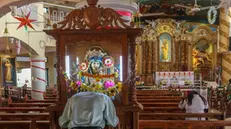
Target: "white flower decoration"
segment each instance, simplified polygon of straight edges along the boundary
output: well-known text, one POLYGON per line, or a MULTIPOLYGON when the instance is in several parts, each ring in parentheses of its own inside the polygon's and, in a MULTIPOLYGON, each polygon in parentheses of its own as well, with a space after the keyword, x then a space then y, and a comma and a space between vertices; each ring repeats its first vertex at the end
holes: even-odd
POLYGON ((86 62, 82 62, 79 67, 80 70, 84 72, 86 72, 88 68, 88 63, 86 62))
POLYGON ((106 57, 104 60, 104 65, 109 68, 113 66, 114 62, 112 58, 110 57, 106 57))

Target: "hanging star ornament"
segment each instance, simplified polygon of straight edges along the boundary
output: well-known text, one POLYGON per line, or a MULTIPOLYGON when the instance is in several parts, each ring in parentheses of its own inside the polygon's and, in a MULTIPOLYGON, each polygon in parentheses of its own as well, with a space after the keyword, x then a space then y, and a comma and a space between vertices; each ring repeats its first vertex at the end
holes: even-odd
POLYGON ((217 7, 217 9, 224 8, 225 10, 226 15, 228 15, 229 7, 231 7, 231 0, 220 0, 220 3, 217 7))
POLYGON ((27 31, 27 27, 29 27, 33 29, 34 30, 35 30, 31 24, 33 22, 37 20, 35 20, 29 19, 30 15, 31 12, 29 12, 26 16, 20 17, 13 17, 21 22, 20 23, 20 24, 17 29, 22 28, 20 27, 24 26, 26 31, 27 31))

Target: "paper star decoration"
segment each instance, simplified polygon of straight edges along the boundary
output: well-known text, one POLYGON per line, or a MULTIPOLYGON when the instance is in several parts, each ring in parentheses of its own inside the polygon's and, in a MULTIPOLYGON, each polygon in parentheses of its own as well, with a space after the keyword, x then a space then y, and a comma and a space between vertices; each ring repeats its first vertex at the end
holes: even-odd
POLYGON ((29 19, 30 15, 31 12, 29 12, 26 16, 20 17, 13 17, 21 22, 20 23, 20 24, 17 29, 21 28, 23 25, 27 31, 27 26, 28 26, 34 30, 35 30, 31 24, 31 22, 37 21, 35 20, 29 19))
POLYGON ((231 0, 220 0, 220 4, 218 5, 217 9, 222 8, 226 9, 225 10, 226 16, 228 14, 229 8, 230 6, 231 8, 231 0))

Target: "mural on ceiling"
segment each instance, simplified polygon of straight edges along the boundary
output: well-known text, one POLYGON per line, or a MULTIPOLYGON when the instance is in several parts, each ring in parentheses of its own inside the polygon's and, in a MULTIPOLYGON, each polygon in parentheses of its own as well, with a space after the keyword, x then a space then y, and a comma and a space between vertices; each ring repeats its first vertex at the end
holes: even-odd
POLYGON ((209 42, 205 39, 201 39, 194 45, 192 53, 193 59, 193 70, 198 70, 201 66, 205 65, 209 65, 210 64, 211 66, 212 59, 211 61, 213 49, 212 44, 208 43, 209 42))

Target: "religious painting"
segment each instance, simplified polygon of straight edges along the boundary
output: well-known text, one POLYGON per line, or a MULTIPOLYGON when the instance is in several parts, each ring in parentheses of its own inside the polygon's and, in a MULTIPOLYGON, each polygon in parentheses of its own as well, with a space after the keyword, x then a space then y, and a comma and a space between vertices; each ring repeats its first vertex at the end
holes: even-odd
POLYGON ((213 47, 211 43, 207 43, 209 42, 205 39, 201 39, 194 45, 192 53, 193 59, 193 69, 195 70, 199 70, 197 69, 204 66, 204 65, 208 66, 210 63, 210 66, 212 62, 211 58, 212 58, 213 47))
POLYGON ((164 33, 160 35, 159 40, 159 61, 162 62, 171 62, 172 58, 171 49, 172 40, 171 39, 171 35, 168 34, 168 33, 164 33))
POLYGON ((16 71, 15 58, 8 58, 4 57, 3 59, 2 57, 2 72, 3 82, 3 86, 16 86, 16 71))

